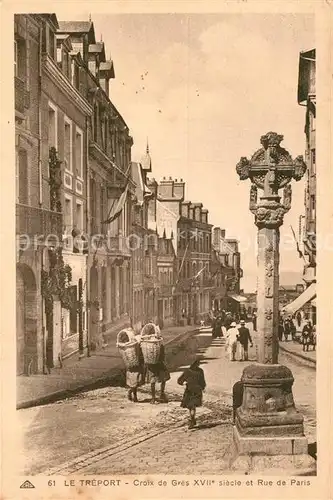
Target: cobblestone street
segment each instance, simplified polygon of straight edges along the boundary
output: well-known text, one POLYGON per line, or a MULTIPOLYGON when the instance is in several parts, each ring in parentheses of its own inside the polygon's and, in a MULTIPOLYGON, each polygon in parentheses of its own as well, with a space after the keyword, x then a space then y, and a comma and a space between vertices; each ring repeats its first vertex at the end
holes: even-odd
MULTIPOLYGON (((147 385, 139 393, 139 405, 127 401, 125 389, 121 387, 110 387, 88 392, 54 404, 19 411, 20 425, 22 429, 25 453, 22 457, 21 470, 30 474, 47 473, 60 474, 78 472, 85 474, 119 474, 142 473, 208 473, 217 474, 226 471, 232 435, 231 412, 231 387, 240 377, 247 362, 230 362, 227 357, 223 340, 218 339, 211 342, 211 333, 201 333, 188 340, 185 347, 167 352, 167 360, 172 372, 167 387, 169 404, 149 405, 150 396, 147 385), (177 379, 181 370, 191 362, 196 353, 202 353, 204 358, 202 365, 205 373, 207 388, 204 394, 204 406, 198 409, 198 425, 195 430, 187 431, 187 411, 179 407, 183 388, 177 385, 177 379)), ((316 441, 315 380, 315 369, 281 352, 280 363, 290 367, 295 378, 294 395, 296 405, 305 417, 305 431, 310 444, 316 441)), ((255 347, 250 352, 250 362, 255 360, 255 347)))

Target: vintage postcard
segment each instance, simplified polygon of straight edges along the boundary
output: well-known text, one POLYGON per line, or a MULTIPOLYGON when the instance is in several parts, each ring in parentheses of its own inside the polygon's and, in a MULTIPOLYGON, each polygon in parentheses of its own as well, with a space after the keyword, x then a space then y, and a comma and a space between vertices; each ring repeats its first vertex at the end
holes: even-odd
POLYGON ((332 390, 331 371, 333 213, 332 204, 332 37, 333 5, 332 1, 135 1, 83 2, 1 2, 2 119, 1 209, 2 223, 1 453, 2 499, 253 498, 331 499, 332 390))

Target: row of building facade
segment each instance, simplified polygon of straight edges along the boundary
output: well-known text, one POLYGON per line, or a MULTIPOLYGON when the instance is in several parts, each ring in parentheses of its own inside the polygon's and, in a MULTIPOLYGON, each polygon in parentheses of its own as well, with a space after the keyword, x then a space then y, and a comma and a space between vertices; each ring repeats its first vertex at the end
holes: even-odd
POLYGON ((301 52, 299 57, 298 90, 297 96, 299 105, 305 107, 305 124, 304 128, 305 140, 305 160, 307 167, 305 191, 304 192, 304 214, 300 215, 298 233, 298 246, 300 258, 303 258, 303 280, 307 288, 286 308, 291 314, 302 307, 306 317, 316 324, 316 315, 317 311, 316 304, 316 256, 317 252, 316 245, 316 210, 317 200, 316 177, 316 49, 301 52))
POLYGON ((109 86, 115 75, 113 61, 106 59, 104 43, 96 41, 93 22, 59 22, 55 14, 24 14, 15 16, 14 45, 17 266, 16 284, 17 296, 17 374, 44 372, 62 364, 65 359, 73 355, 83 356, 113 340, 120 329, 131 325, 138 330, 147 321, 157 321, 161 327, 199 322, 211 308, 231 308, 237 304, 240 288, 241 269, 238 241, 226 238, 224 231, 209 224, 208 211, 200 204, 186 200, 184 180, 165 178, 158 182, 149 177, 152 173, 152 162, 148 147, 140 161, 133 161, 131 154, 133 141, 127 124, 110 99, 109 86))

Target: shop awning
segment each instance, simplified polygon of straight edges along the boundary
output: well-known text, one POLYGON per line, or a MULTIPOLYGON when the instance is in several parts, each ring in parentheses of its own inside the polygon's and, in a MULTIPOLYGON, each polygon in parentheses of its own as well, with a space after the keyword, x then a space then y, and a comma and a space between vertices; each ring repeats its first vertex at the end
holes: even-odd
POLYGON ((228 298, 230 298, 240 303, 247 302, 247 298, 236 294, 230 294, 229 293, 228 298))
POLYGON ((287 305, 282 310, 288 314, 292 314, 299 310, 300 309, 307 303, 312 300, 316 297, 316 283, 312 283, 307 289, 292 302, 287 305))

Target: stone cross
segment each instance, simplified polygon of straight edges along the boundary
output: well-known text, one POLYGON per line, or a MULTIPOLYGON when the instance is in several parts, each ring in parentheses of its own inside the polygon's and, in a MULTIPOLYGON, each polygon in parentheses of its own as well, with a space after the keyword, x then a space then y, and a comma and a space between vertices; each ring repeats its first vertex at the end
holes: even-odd
POLYGON ((258 311, 257 320, 257 329, 259 333, 258 362, 264 364, 278 364, 278 332, 279 310, 279 228, 283 223, 284 214, 291 208, 291 187, 290 183, 292 179, 299 181, 303 176, 306 170, 306 166, 301 155, 293 160, 289 152, 280 146, 283 136, 273 132, 269 132, 261 137, 261 148, 255 152, 250 160, 243 156, 235 168, 241 180, 250 179, 252 184, 250 194, 250 210, 255 216, 255 223, 258 228, 258 252, 257 307, 258 311), (284 188, 282 202, 278 192, 280 188, 284 188), (262 192, 258 202, 258 187, 262 192))

